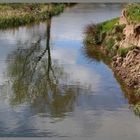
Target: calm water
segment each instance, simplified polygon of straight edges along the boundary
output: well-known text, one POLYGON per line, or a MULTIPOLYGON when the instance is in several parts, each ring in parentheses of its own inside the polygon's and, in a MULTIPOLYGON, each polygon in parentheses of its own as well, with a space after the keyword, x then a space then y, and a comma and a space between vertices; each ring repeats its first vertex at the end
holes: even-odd
POLYGON ((132 111, 129 107, 128 101, 124 96, 119 84, 116 80, 111 70, 102 62, 98 62, 95 60, 89 59, 83 50, 83 34, 85 26, 91 23, 97 23, 119 16, 121 12, 122 6, 117 4, 109 5, 99 4, 101 5, 87 4, 79 4, 71 8, 66 9, 64 13, 57 17, 54 17, 46 22, 35 25, 18 28, 4 31, 0 31, 0 136, 8 136, 12 137, 19 136, 43 136, 51 138, 56 138, 72 140, 78 139, 83 140, 89 139, 102 140, 140 140, 140 120, 132 111))

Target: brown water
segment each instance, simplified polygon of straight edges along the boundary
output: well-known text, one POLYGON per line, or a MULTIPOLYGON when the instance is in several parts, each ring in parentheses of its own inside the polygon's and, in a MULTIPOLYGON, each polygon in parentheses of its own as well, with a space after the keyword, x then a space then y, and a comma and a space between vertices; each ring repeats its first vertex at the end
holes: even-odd
POLYGON ((52 18, 46 22, 35 25, 27 26, 9 30, 0 31, 0 136, 17 137, 35 137, 39 136, 52 138, 73 140, 77 139, 84 140, 88 139, 93 140, 140 140, 140 120, 129 107, 128 101, 115 78, 110 68, 101 61, 96 61, 96 59, 89 59, 83 50, 83 34, 85 26, 91 23, 97 23, 119 16, 122 9, 122 5, 116 4, 111 5, 109 4, 78 4, 71 8, 66 9, 60 16, 52 18))

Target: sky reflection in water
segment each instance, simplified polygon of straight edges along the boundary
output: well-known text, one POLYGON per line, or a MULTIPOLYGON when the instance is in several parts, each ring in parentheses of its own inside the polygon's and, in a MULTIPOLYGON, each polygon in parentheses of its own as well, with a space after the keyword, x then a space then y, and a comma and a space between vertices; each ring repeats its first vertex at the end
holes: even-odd
POLYGON ((22 27, 14 31, 10 31, 0 32, 0 68, 0 98, 0 136, 28 136, 67 137, 70 139, 78 138, 83 139, 86 137, 98 140, 119 139, 132 140, 132 138, 136 140, 140 139, 140 130, 139 119, 129 110, 127 101, 124 97, 119 85, 115 79, 111 71, 103 62, 93 63, 88 60, 83 53, 82 49, 83 45, 82 43, 84 27, 91 22, 97 23, 120 15, 121 7, 120 5, 107 5, 79 4, 70 9, 66 9, 64 13, 57 17, 50 19, 50 21, 29 27, 22 27))

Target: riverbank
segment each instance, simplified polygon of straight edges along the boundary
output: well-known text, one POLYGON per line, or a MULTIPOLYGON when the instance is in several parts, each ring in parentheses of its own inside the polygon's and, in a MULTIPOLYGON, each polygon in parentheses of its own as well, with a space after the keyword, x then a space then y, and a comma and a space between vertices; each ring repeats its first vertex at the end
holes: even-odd
POLYGON ((42 21, 46 20, 49 16, 54 16, 59 14, 64 11, 65 6, 68 6, 65 4, 39 4, 33 3, 35 4, 0 4, 0 29, 10 28, 11 27, 15 27, 28 24, 30 23, 42 21))
POLYGON ((110 63, 109 64, 110 66, 113 70, 116 75, 120 77, 120 78, 127 87, 130 88, 134 89, 134 93, 138 96, 140 96, 140 20, 139 18, 140 4, 130 4, 132 5, 127 5, 122 12, 122 13, 121 17, 110 20, 99 24, 93 25, 93 24, 88 26, 85 31, 86 36, 85 37, 84 44, 85 42, 85 48, 89 48, 93 50, 98 50, 103 56, 108 58, 110 63))

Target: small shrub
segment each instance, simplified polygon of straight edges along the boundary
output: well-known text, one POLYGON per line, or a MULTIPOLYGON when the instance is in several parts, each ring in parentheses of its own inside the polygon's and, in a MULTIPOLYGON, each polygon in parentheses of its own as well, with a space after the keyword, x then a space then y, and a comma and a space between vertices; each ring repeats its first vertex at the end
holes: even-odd
POLYGON ((136 115, 140 116, 140 102, 138 102, 138 103, 134 105, 133 109, 136 115))
POLYGON ((101 26, 92 24, 88 26, 87 27, 85 31, 86 36, 84 40, 85 43, 90 44, 97 45, 101 44, 106 35, 106 33, 102 31, 101 26))
POLYGON ((125 35, 122 33, 119 33, 115 34, 115 37, 117 41, 120 41, 124 39, 125 35))
POLYGON ((105 42, 107 43, 105 43, 107 47, 107 51, 111 51, 111 50, 115 43, 115 39, 111 38, 110 38, 105 42))
POLYGON ((96 45, 95 41, 94 36, 89 35, 88 34, 84 40, 84 44, 88 44, 86 45, 91 44, 96 45))
POLYGON ((127 53, 131 50, 130 46, 129 48, 119 48, 118 51, 119 56, 124 57, 128 54, 127 53))
POLYGON ((87 34, 91 36, 95 36, 95 35, 97 31, 97 26, 94 24, 89 24, 85 29, 84 33, 87 35, 87 34))
POLYGON ((118 45, 115 45, 112 47, 111 54, 112 57, 116 55, 117 53, 117 51, 119 47, 118 45))
POLYGON ((114 25, 114 32, 117 33, 122 33, 124 28, 126 27, 126 24, 119 24, 121 25, 117 24, 119 25, 114 25))

